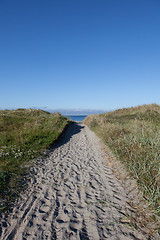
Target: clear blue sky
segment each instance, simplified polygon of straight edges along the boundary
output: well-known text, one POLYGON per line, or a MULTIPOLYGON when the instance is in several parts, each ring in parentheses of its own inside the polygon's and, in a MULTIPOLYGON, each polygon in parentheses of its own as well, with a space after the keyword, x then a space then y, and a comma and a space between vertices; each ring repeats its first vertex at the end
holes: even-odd
POLYGON ((108 110, 145 104, 155 103, 160 104, 160 0, 13 0, 0 0, 0 108, 4 108, 35 107, 39 108, 46 107, 50 109, 64 108, 99 109, 104 109, 108 110))

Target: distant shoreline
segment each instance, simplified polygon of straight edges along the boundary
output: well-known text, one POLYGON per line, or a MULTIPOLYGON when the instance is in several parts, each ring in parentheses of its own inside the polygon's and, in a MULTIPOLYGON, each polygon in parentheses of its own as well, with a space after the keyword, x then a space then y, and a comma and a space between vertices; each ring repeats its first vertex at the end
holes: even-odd
POLYGON ((64 115, 65 117, 69 117, 72 121, 82 122, 88 115, 64 115))

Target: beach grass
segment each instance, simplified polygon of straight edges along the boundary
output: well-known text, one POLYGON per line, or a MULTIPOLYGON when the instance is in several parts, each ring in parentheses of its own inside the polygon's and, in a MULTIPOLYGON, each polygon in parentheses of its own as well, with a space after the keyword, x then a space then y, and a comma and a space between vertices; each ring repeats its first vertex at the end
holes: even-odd
POLYGON ((15 110, 1 110, 0 113, 0 198, 3 199, 9 198, 17 192, 19 188, 19 184, 20 180, 24 175, 26 171, 26 163, 43 153, 43 151, 52 145, 58 138, 70 122, 68 118, 64 117, 58 113, 51 114, 51 113, 42 110, 28 109, 19 109, 15 110))
POLYGON ((120 109, 115 111, 97 115, 89 115, 83 122, 100 137, 109 147, 112 152, 125 166, 130 175, 136 179, 139 187, 143 193, 144 198, 153 206, 155 210, 157 215, 160 216, 160 106, 156 104, 149 105, 145 105, 129 108, 120 109))

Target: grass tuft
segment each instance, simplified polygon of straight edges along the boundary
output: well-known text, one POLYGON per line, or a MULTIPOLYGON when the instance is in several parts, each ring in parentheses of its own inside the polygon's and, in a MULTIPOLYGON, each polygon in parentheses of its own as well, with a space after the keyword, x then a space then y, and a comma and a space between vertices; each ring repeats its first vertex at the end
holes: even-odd
POLYGON ((156 214, 160 217, 160 106, 156 104, 146 105, 130 108, 120 109, 113 112, 105 113, 106 114, 92 115, 88 116, 83 122, 90 127, 97 135, 103 139, 103 140, 109 147, 117 158, 125 164, 128 172, 136 179, 139 186, 145 198, 156 210, 156 214))
MULTIPOLYGON (((22 176, 26 173, 26 163, 41 154, 43 150, 51 146, 56 139, 60 136, 64 129, 69 123, 69 119, 60 115, 59 113, 52 114, 48 112, 42 110, 28 109, 19 109, 15 110, 1 110, 0 113, 0 191, 1 205, 4 199, 9 198, 14 195, 18 192, 22 176)), ((1 206, 1 209, 6 208, 3 206, 1 206)))

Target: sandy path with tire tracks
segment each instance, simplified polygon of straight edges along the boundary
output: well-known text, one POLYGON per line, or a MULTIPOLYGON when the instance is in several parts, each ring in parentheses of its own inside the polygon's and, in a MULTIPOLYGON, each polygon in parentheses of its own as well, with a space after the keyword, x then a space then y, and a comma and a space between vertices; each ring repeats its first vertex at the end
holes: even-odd
POLYGON ((62 240, 68 239, 87 240, 120 239, 124 240, 131 239, 146 239, 142 234, 133 228, 127 225, 122 221, 125 216, 126 203, 127 197, 122 186, 114 176, 110 167, 106 165, 99 145, 99 141, 95 134, 79 122, 70 126, 66 132, 62 140, 52 152, 48 156, 45 161, 32 168, 34 172, 34 176, 30 184, 28 190, 19 201, 9 216, 2 219, 1 226, 1 239, 6 240, 38 240, 45 239, 49 240, 53 239, 62 240))

